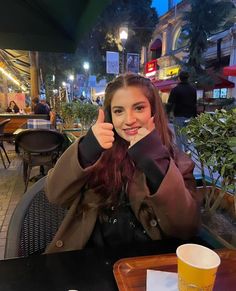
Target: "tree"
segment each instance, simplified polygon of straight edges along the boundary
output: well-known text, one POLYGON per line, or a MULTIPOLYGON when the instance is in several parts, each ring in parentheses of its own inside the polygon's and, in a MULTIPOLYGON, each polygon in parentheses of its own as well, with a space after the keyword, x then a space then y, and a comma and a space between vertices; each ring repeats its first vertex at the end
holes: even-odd
POLYGON ((118 37, 119 28, 124 23, 128 25, 129 29, 129 37, 126 44, 126 52, 140 52, 142 46, 149 43, 153 31, 158 21, 158 17, 155 8, 151 8, 152 0, 121 0, 119 1, 113 0, 106 8, 97 20, 97 21, 93 28, 85 35, 78 45, 78 49, 74 55, 58 54, 41 54, 41 65, 44 76, 46 73, 55 74, 58 85, 65 76, 65 71, 71 70, 77 73, 83 73, 84 71, 82 66, 84 61, 89 61, 91 67, 90 72, 99 78, 106 77, 108 80, 110 76, 106 75, 106 65, 105 58, 107 50, 114 51, 120 51, 122 47, 118 37))
POLYGON ((200 84, 207 80, 206 76, 205 65, 203 54, 207 49, 208 43, 208 39, 211 35, 228 28, 232 25, 233 16, 235 16, 235 9, 233 3, 229 0, 203 0, 189 0, 191 6, 191 10, 184 13, 183 20, 186 24, 185 28, 188 32, 189 38, 188 37, 189 58, 186 66, 193 80, 198 80, 200 84))

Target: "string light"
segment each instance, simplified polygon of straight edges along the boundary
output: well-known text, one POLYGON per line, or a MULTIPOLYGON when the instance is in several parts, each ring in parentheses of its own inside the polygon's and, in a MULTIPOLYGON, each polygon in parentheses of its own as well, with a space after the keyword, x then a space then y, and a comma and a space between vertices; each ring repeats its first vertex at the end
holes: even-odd
POLYGON ((21 85, 19 81, 13 77, 10 73, 7 72, 4 68, 0 67, 0 71, 9 79, 18 86, 24 91, 26 91, 27 88, 23 85, 21 85))

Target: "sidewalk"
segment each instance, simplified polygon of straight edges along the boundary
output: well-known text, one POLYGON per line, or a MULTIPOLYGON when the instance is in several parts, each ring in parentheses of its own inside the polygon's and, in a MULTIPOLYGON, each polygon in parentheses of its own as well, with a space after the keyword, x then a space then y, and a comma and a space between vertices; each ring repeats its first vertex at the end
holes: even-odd
MULTIPOLYGON (((11 216, 17 204, 23 195, 24 193, 23 171, 22 166, 22 161, 20 156, 16 155, 14 145, 8 144, 9 143, 4 143, 6 149, 11 162, 10 166, 6 169, 3 167, 2 160, 0 160, 0 259, 4 259, 4 254, 6 239, 7 231, 11 216)), ((31 171, 33 176, 35 171, 38 171, 37 167, 31 171)), ((31 183, 29 187, 33 184, 31 183)))

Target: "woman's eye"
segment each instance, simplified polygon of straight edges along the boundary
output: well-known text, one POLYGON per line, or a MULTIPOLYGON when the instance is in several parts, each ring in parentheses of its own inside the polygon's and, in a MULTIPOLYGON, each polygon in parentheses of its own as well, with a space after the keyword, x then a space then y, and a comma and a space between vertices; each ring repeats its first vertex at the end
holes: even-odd
POLYGON ((114 114, 118 114, 122 113, 122 110, 120 109, 116 109, 112 112, 114 112, 114 114))
POLYGON ((137 106, 135 109, 138 111, 143 111, 144 107, 145 106, 137 106))

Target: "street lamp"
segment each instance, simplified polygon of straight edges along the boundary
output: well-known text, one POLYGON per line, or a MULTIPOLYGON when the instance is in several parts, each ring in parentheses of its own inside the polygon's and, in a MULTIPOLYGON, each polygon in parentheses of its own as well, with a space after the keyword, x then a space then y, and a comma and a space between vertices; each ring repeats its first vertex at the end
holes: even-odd
POLYGON ((70 85, 70 96, 71 102, 73 100, 74 90, 74 75, 72 74, 71 73, 68 77, 68 78, 70 82, 69 81, 70 85))
POLYGON ((88 90, 88 86, 89 84, 88 85, 89 81, 89 72, 88 74, 90 66, 89 62, 84 62, 83 65, 84 71, 85 69, 86 81, 86 99, 87 97, 88 90))
POLYGON ((124 27, 120 27, 119 32, 120 39, 122 44, 122 73, 126 72, 125 71, 125 45, 128 38, 128 27, 122 26, 124 27))

